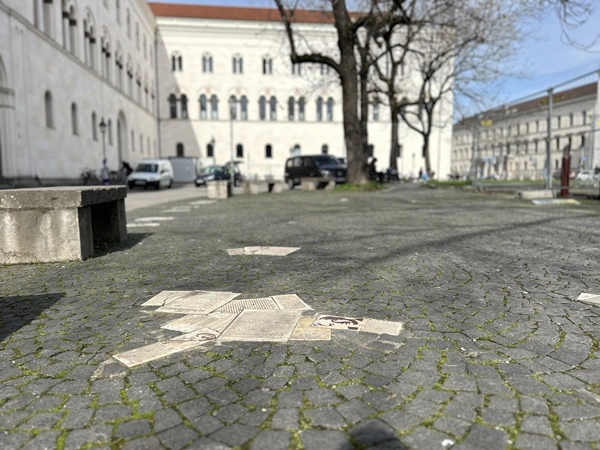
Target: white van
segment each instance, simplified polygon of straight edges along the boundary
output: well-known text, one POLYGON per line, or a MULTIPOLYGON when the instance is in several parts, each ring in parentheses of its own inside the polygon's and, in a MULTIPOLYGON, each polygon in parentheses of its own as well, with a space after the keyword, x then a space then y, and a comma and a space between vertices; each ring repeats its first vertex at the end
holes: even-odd
POLYGON ((130 189, 134 189, 136 187, 142 187, 146 189, 149 187, 153 187, 158 190, 162 187, 166 187, 171 188, 174 178, 174 173, 172 165, 169 160, 144 160, 139 162, 134 171, 128 177, 128 185, 130 189))

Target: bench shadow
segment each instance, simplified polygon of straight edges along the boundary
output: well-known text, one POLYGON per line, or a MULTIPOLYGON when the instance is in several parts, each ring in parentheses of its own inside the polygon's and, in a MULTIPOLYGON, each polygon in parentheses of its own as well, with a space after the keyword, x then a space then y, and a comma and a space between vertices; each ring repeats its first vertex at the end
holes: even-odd
POLYGON ((94 242, 94 254, 89 259, 101 257, 113 252, 127 250, 134 247, 145 239, 154 233, 128 233, 127 240, 122 242, 106 242, 102 241, 98 242, 94 242))
POLYGON ((35 319, 44 311, 51 307, 63 297, 64 293, 51 293, 49 294, 43 294, 23 296, 14 296, 0 297, 0 342, 35 319))

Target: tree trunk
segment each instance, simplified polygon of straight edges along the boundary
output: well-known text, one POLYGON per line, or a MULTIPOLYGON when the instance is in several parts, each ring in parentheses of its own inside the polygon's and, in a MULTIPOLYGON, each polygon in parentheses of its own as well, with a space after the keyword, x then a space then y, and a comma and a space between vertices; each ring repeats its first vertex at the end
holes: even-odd
POLYGON ((390 109, 391 113, 391 143, 390 156, 389 167, 390 167, 396 170, 398 169, 397 164, 397 159, 400 155, 398 154, 399 146, 398 129, 399 131, 399 120, 397 112, 396 113, 395 108, 391 107, 390 109))
POLYGON ((368 182, 368 160, 363 149, 363 140, 361 124, 358 114, 358 81, 357 64, 355 52, 355 38, 352 21, 351 21, 346 8, 345 1, 332 1, 336 27, 338 32, 338 47, 340 51, 340 69, 339 74, 342 87, 343 117, 343 122, 348 162, 347 182, 352 183, 363 184, 368 182))

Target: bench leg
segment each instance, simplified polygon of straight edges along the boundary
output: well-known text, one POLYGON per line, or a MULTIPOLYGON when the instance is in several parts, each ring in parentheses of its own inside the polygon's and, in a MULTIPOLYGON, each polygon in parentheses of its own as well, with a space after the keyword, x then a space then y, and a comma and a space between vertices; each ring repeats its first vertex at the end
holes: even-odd
POLYGON ((92 230, 94 242, 104 241, 105 242, 121 242, 127 240, 126 217, 124 199, 90 206, 91 214, 92 230))

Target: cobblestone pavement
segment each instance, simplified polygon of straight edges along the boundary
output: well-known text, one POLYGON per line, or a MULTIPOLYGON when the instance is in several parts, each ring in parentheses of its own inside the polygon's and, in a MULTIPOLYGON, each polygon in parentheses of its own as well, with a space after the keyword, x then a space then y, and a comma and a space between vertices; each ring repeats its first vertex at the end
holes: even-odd
POLYGON ((580 292, 600 293, 600 205, 537 206, 517 200, 449 190, 397 186, 377 193, 299 192, 245 196, 166 214, 166 207, 188 205, 190 200, 132 211, 128 219, 162 215, 176 216, 157 227, 130 230, 128 245, 99 248, 94 258, 81 262, 0 267, 0 449, 30 449, 158 449, 162 448, 323 449, 600 449, 600 307, 577 301, 580 292), (241 292, 246 299, 296 293, 317 312, 398 321, 406 325, 398 337, 334 329, 331 342, 212 343, 129 369, 114 360, 112 355, 180 334, 159 327, 175 317, 139 307, 162 290, 201 290, 241 292), (225 249, 256 245, 302 247, 287 257, 229 256, 225 249))

